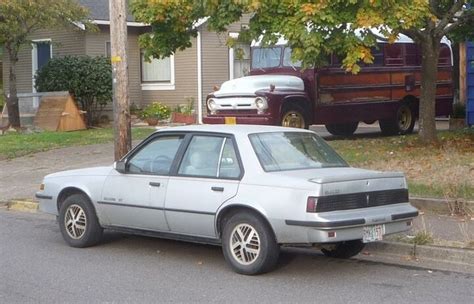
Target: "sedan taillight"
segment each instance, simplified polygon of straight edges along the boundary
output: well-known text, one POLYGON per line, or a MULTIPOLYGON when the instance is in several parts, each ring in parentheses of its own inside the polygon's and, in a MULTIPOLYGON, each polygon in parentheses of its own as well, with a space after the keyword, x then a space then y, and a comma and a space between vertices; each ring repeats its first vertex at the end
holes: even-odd
POLYGON ((317 198, 315 197, 308 197, 307 202, 307 206, 306 211, 310 213, 314 213, 318 211, 316 211, 317 205, 317 198))

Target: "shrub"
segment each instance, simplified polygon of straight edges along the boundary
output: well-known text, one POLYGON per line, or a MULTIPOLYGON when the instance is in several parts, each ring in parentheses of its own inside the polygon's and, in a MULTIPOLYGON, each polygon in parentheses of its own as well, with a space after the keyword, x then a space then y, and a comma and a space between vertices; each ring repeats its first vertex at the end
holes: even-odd
POLYGON ((154 102, 144 107, 141 113, 141 115, 142 119, 153 118, 160 120, 169 118, 171 113, 171 109, 169 106, 162 104, 158 102, 154 102))
POLYGON ((67 56, 60 58, 53 58, 37 72, 35 86, 38 92, 59 91, 68 91, 75 99, 82 110, 87 112, 87 122, 89 126, 98 122, 102 109, 108 102, 112 101, 112 71, 110 59, 106 57, 74 56, 67 56))
POLYGON ((453 118, 465 118, 466 114, 466 108, 464 104, 458 103, 454 103, 453 106, 453 112, 451 116, 453 118))

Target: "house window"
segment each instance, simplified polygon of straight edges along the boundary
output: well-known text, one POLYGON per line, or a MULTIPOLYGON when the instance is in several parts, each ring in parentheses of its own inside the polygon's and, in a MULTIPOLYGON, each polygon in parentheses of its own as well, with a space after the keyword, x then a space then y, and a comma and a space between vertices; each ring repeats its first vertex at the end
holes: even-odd
POLYGON ((147 90, 174 90, 174 56, 167 57, 162 59, 152 58, 147 61, 142 52, 141 57, 141 71, 142 89, 147 90))

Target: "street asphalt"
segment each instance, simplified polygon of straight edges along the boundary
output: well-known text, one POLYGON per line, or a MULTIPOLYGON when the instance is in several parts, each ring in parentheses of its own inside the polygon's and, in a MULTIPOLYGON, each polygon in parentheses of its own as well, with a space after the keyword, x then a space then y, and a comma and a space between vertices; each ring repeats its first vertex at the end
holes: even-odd
POLYGON ((19 213, 0 208, 0 303, 156 303, 169 302, 186 303, 190 302, 253 303, 470 303, 474 297, 474 274, 431 270, 360 260, 339 260, 327 258, 318 253, 296 254, 288 251, 282 255, 277 270, 268 274, 252 277, 235 274, 227 267, 219 247, 208 246, 112 233, 107 233, 103 243, 95 247, 80 249, 68 247, 62 239, 54 217, 43 214, 19 213))

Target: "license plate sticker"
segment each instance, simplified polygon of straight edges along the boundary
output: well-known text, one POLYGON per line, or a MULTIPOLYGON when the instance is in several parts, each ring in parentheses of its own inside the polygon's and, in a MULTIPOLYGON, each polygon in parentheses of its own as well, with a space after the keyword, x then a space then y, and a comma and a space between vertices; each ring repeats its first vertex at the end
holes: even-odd
POLYGON ((236 121, 236 117, 225 117, 225 124, 228 124, 233 125, 237 124, 236 121))
POLYGON ((385 235, 385 225, 381 224, 383 225, 378 225, 364 226, 363 229, 363 242, 366 243, 377 241, 381 241, 383 238, 384 233, 385 235))

